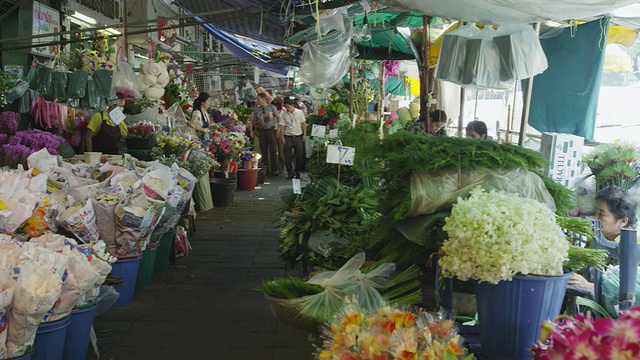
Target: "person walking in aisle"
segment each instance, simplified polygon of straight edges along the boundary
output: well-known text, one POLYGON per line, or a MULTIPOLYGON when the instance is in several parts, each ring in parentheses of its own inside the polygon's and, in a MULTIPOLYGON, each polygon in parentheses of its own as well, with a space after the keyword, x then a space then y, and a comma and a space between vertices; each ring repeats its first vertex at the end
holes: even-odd
POLYGON ((275 106, 267 102, 267 96, 263 93, 258 93, 256 102, 256 106, 250 118, 253 126, 257 130, 262 158, 263 167, 266 167, 270 173, 276 176, 279 176, 278 165, 277 140, 276 127, 276 123, 280 123, 280 113, 275 106))
POLYGON ((284 147, 285 164, 288 175, 287 179, 300 178, 300 173, 303 168, 304 162, 304 143, 306 140, 306 120, 303 111, 295 107, 295 100, 287 97, 284 101, 284 106, 286 110, 282 115, 280 122, 279 140, 283 143, 284 147))

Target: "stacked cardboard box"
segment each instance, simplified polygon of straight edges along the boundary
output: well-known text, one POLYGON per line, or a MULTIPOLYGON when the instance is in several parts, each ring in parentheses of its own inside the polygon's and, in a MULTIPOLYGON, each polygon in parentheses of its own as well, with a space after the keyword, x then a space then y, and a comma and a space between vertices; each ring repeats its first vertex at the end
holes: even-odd
POLYGON ((571 189, 579 178, 581 174, 582 164, 582 151, 584 142, 584 138, 572 134, 556 133, 542 133, 541 150, 542 156, 549 162, 548 166, 545 170, 545 174, 550 177, 557 183, 571 189))

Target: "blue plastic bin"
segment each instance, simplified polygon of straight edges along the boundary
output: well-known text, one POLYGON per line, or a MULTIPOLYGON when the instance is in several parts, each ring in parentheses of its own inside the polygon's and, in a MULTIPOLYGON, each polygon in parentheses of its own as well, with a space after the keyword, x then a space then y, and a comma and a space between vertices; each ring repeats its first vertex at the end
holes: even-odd
POLYGON ((114 287, 119 294, 120 295, 118 299, 111 307, 121 307, 126 306, 132 303, 135 289, 137 276, 141 258, 141 254, 121 257, 119 256, 117 261, 112 266, 111 274, 115 277, 121 278, 122 283, 114 287))
POLYGON ((90 338, 90 332, 94 320, 96 308, 96 301, 92 301, 92 302, 75 308, 72 310, 70 323, 67 329, 66 341, 63 358, 66 360, 85 360, 90 338))
POLYGON ((50 322, 43 322, 38 327, 34 343, 34 353, 31 359, 38 360, 63 360, 64 347, 66 339, 67 329, 70 323, 71 318, 68 316, 62 319, 50 322))

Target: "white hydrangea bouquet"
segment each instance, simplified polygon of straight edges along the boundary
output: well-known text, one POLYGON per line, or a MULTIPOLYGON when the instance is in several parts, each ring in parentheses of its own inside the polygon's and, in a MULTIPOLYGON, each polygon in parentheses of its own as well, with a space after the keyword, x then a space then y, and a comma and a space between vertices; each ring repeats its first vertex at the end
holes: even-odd
POLYGON ((472 279, 496 284, 500 281, 511 280, 514 275, 559 275, 563 274, 562 265, 567 258, 569 245, 556 221, 555 215, 548 206, 532 199, 523 198, 516 194, 492 191, 487 193, 480 186, 472 191, 468 199, 459 199, 452 209, 451 216, 446 219, 446 225, 442 228, 448 233, 448 239, 442 245, 442 252, 439 262, 443 276, 454 277, 464 281, 472 279))

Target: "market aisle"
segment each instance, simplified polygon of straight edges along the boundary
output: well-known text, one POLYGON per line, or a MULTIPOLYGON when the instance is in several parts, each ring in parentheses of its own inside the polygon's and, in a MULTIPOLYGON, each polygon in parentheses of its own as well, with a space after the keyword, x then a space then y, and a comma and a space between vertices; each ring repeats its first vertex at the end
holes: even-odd
MULTIPOLYGON (((263 295, 253 289, 261 285, 262 279, 283 276, 285 270, 277 254, 278 234, 274 220, 281 205, 278 187, 292 184, 284 176, 268 179, 266 184, 253 191, 237 191, 234 203, 228 208, 217 208, 197 215, 196 223, 197 233, 190 239, 193 249, 189 256, 177 260, 177 266, 154 278, 154 282, 149 289, 135 292, 133 304, 123 308, 113 308, 95 318, 95 327, 102 359, 146 359, 299 360, 312 359, 313 345, 308 339, 309 333, 285 325, 274 318, 263 295)), ((89 359, 96 359, 91 349, 89 359)))

